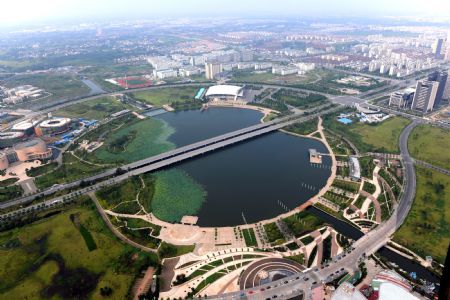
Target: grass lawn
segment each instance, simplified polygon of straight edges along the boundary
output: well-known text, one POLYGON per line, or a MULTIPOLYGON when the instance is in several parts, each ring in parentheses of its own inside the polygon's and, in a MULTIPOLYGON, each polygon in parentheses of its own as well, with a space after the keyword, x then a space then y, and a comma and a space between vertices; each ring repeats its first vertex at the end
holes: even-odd
POLYGON ((110 209, 118 205, 119 203, 127 201, 132 201, 136 199, 136 193, 140 190, 141 186, 141 182, 138 176, 134 176, 118 184, 110 186, 105 187, 98 191, 96 193, 102 207, 106 209, 110 209))
MULTIPOLYGON (((17 75, 7 80, 6 85, 9 87, 13 87, 26 84, 29 84, 39 88, 45 89, 45 91, 51 93, 52 95, 43 99, 35 101, 41 103, 51 103, 52 101, 72 98, 87 95, 90 90, 87 86, 74 76, 69 75, 51 74, 27 74, 25 75, 17 75)), ((24 107, 28 105, 27 103, 19 104, 24 107)))
POLYGON ((288 217, 283 220, 292 232, 298 237, 324 226, 324 221, 312 214, 305 211, 303 211, 288 217))
POLYGON ((193 251, 195 247, 194 245, 190 245, 178 246, 163 242, 162 242, 159 248, 158 253, 162 259, 163 258, 174 257, 189 253, 193 251))
POLYGON ((154 196, 151 202, 151 209, 156 217, 168 222, 179 222, 184 215, 195 215, 201 207, 206 198, 206 192, 203 187, 194 181, 188 174, 181 170, 177 169, 171 169, 156 173, 155 190, 154 196))
POLYGON ((412 156, 417 159, 425 161, 434 165, 442 167, 450 171, 450 157, 449 153, 450 145, 450 131, 428 125, 420 125, 413 129, 413 130, 408 141, 408 148, 412 156))
POLYGON ((307 135, 317 130, 318 120, 317 118, 301 123, 295 123, 284 128, 287 131, 298 134, 303 135, 307 135))
POLYGON ((94 152, 95 157, 101 161, 112 163, 120 162, 127 163, 139 160, 144 158, 162 153, 175 148, 174 144, 167 141, 168 137, 174 132, 174 129, 164 122, 160 120, 149 118, 150 119, 132 121, 131 123, 107 134, 105 142, 99 149, 94 152), (121 151, 113 147, 119 141, 128 136, 131 136, 121 151))
POLYGON ((179 101, 184 101, 193 99, 193 98, 200 87, 191 87, 181 87, 161 88, 143 91, 136 92, 131 94, 135 99, 140 100, 146 102, 155 106, 160 106, 174 102, 179 101))
POLYGON ((0 188, 0 202, 10 200, 19 197, 23 194, 23 192, 22 188, 18 185, 11 185, 13 186, 1 187, 0 188))
POLYGON ((400 134, 403 128, 409 124, 409 120, 398 117, 392 117, 380 123, 372 125, 360 123, 355 123, 348 125, 340 124, 336 119, 336 115, 327 115, 324 119, 324 123, 325 127, 330 129, 334 132, 346 137, 362 152, 378 152, 399 153, 399 147, 398 142, 400 134))
POLYGON ((250 229, 244 229, 242 230, 246 245, 246 246, 250 247, 257 246, 257 242, 255 234, 253 228, 248 228, 250 229))
POLYGON ((69 210, 25 226, 18 230, 11 230, 0 233, 0 287, 0 292, 5 299, 56 299, 68 297, 67 293, 77 293, 79 298, 100 298, 99 287, 110 286, 113 290, 112 298, 121 299, 126 298, 135 275, 143 266, 143 262, 156 262, 156 258, 129 248, 117 240, 109 231, 93 208, 89 205, 69 210), (98 247, 90 252, 83 237, 70 218, 70 214, 76 214, 80 224, 86 228, 98 247), (52 296, 46 297, 42 295, 43 291, 52 286, 58 291, 52 296), (64 283, 64 288, 59 287, 56 278, 64 283), (62 273, 60 268, 64 268, 66 272, 62 273))
POLYGON ((434 259, 443 264, 446 256, 448 246, 450 242, 450 177, 438 172, 419 167, 416 167, 417 181, 417 187, 416 196, 410 212, 404 223, 395 234, 393 240, 409 248, 422 256, 431 255, 434 259))
POLYGON ((114 99, 114 97, 101 97, 101 98, 93 100, 75 104, 53 112, 53 115, 58 116, 73 118, 80 118, 101 120, 107 117, 116 112, 126 109, 132 109, 132 107, 119 101, 114 99))
POLYGON ((242 71, 241 72, 237 71, 238 72, 234 72, 231 80, 233 81, 240 82, 260 82, 258 83, 270 82, 278 77, 276 76, 269 71, 265 73, 257 73, 245 71, 246 72, 242 71))
POLYGON ((69 153, 63 153, 63 165, 43 175, 36 178, 35 183, 39 189, 46 188, 51 186, 55 184, 60 184, 73 181, 80 178, 95 174, 99 172, 105 168, 85 163, 80 161, 69 153))

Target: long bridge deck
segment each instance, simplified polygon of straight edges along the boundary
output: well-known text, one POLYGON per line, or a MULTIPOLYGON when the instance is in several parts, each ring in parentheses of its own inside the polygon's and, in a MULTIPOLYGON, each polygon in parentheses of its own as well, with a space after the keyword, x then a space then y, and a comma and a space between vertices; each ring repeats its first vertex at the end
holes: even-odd
MULTIPOLYGON (((58 191, 78 187, 83 182, 85 183, 94 182, 104 178, 111 177, 111 178, 90 186, 89 190, 100 188, 106 184, 112 184, 123 180, 131 176, 153 171, 194 157, 209 152, 237 143, 277 130, 294 123, 307 121, 316 117, 319 114, 313 114, 307 116, 293 115, 269 122, 255 125, 228 133, 168 151, 164 153, 131 163, 120 167, 124 172, 124 174, 117 173, 117 168, 110 169, 99 174, 62 185, 56 186, 36 194, 6 202, 0 203, 0 209, 4 209, 15 205, 24 204, 33 201, 37 196, 50 195, 58 191)), ((335 107, 324 111, 320 113, 329 113, 339 109, 335 107)), ((78 194, 88 192, 88 187, 75 192, 78 194)), ((63 196, 54 198, 54 200, 61 200, 63 196)), ((66 195, 64 197, 71 196, 74 192, 66 195)))

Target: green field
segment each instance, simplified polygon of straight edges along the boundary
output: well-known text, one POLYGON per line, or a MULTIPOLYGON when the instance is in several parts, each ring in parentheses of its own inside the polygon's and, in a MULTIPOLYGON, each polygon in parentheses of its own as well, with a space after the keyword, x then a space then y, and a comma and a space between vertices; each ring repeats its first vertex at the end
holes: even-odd
POLYGON ((85 206, 54 215, 25 226, 19 231, 14 229, 0 233, 0 292, 2 299, 62 299, 77 298, 102 299, 98 289, 107 286, 113 289, 111 298, 122 299, 129 297, 130 289, 136 275, 150 264, 156 264, 157 258, 153 255, 145 254, 124 245, 113 236, 101 220, 96 211, 89 206, 85 206), (85 239, 71 220, 70 215, 77 215, 78 221, 96 245, 96 249, 89 250, 86 244, 85 239))
MULTIPOLYGON (((151 156, 156 155, 175 148, 174 144, 167 141, 168 137, 174 132, 173 128, 163 121, 151 118, 143 120, 136 120, 119 128, 108 133, 105 140, 104 145, 94 152, 96 158, 103 162, 114 163, 120 162, 125 163, 133 162, 151 156), (119 139, 130 136, 131 134, 133 139, 128 140, 125 147, 120 151, 111 146, 116 144, 119 139)), ((104 130, 108 130, 107 126, 104 130)))
POLYGON ((430 170, 419 167, 416 167, 417 181, 417 187, 416 196, 410 212, 400 229, 395 233, 394 240, 414 251, 423 257, 430 254, 434 259, 443 264, 447 253, 447 249, 450 242, 450 177, 435 171, 430 170))
POLYGON ((112 97, 101 97, 101 98, 93 100, 75 104, 53 112, 53 115, 58 116, 73 118, 80 118, 101 120, 107 117, 116 112, 127 109, 132 109, 132 107, 117 100, 112 97))
POLYGON ((336 120, 336 115, 327 115, 324 119, 324 126, 329 129, 338 134, 346 137, 362 152, 378 152, 399 153, 398 141, 401 132, 404 127, 409 124, 409 120, 398 117, 392 117, 380 123, 371 125, 372 124, 355 123, 348 125, 344 125, 336 120))
POLYGON ((437 166, 450 170, 450 157, 449 153, 450 145, 450 131, 428 125, 420 125, 413 129, 408 140, 408 148, 412 156, 417 159, 422 160, 437 166))
POLYGON ((162 242, 158 250, 158 253, 161 259, 164 258, 174 257, 189 253, 193 251, 194 249, 194 245, 176 246, 168 243, 162 242))
POLYGON ((234 71, 233 74, 232 81, 241 82, 246 82, 265 83, 270 82, 277 79, 277 76, 276 76, 270 72, 262 73, 257 73, 245 71, 234 71))
POLYGON ((184 215, 196 215, 196 214, 206 199, 206 192, 203 187, 194 181, 188 174, 181 170, 177 169, 169 169, 171 170, 162 171, 155 174, 156 179, 155 184, 155 192, 151 204, 151 209, 156 217, 168 222, 179 222, 184 215))
MULTIPOLYGON (((15 87, 21 85, 29 84, 39 88, 45 89, 45 91, 51 93, 52 95, 44 99, 38 100, 36 101, 40 103, 50 103, 57 100, 72 98, 86 95, 89 93, 90 89, 76 77, 68 75, 54 74, 29 74, 25 75, 17 75, 7 80, 6 85, 9 87, 15 87)), ((27 106, 27 104, 25 103, 20 106, 27 106)))
POLYGON ((169 88, 162 88, 143 91, 136 92, 131 94, 135 99, 140 100, 146 102, 155 106, 161 106, 166 104, 170 104, 174 102, 192 100, 199 88, 200 87, 173 87, 169 88))
POLYGON ((70 182, 80 178, 95 174, 106 168, 93 165, 86 163, 80 161, 69 153, 63 153, 63 165, 57 168, 52 169, 43 175, 36 178, 35 181, 36 186, 40 189, 49 187, 55 184, 60 184, 70 182))

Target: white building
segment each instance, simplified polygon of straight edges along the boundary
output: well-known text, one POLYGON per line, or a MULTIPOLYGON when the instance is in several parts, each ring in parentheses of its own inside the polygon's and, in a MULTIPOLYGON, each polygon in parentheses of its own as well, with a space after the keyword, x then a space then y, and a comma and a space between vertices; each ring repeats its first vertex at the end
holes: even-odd
POLYGON ((269 69, 273 67, 273 64, 271 63, 256 63, 255 66, 255 70, 260 70, 269 69))
POLYGON ((158 70, 154 70, 153 73, 154 76, 159 79, 163 79, 173 77, 177 77, 178 74, 176 70, 172 69, 160 69, 158 70))
POLYGON ((299 70, 297 67, 282 66, 278 66, 280 67, 273 67, 272 70, 272 74, 282 75, 283 76, 287 75, 296 74, 300 71, 299 70))
POLYGON ((200 74, 202 73, 202 69, 201 69, 197 67, 193 67, 188 66, 181 68, 178 70, 179 76, 183 77, 187 77, 200 74))
POLYGON ((208 88, 207 92, 205 93, 205 97, 209 100, 232 100, 236 101, 238 98, 243 96, 243 87, 230 85, 216 85, 208 88))
POLYGON ((315 64, 313 63, 298 63, 294 64, 298 69, 300 71, 307 72, 315 69, 315 64))

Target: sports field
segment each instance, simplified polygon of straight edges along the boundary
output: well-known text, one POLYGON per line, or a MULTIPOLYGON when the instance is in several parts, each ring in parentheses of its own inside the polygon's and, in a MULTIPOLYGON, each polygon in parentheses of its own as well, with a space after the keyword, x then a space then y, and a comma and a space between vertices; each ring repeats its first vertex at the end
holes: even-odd
POLYGON ((102 97, 102 98, 75 104, 53 112, 53 115, 58 116, 73 118, 81 118, 90 119, 101 120, 107 117, 116 112, 127 109, 132 109, 133 107, 129 105, 123 103, 117 100, 113 97, 102 97))
POLYGON ((190 100, 192 100, 198 91, 199 87, 188 87, 180 87, 162 88, 136 92, 131 94, 135 99, 140 100, 146 102, 155 106, 161 106, 165 104, 170 104, 174 102, 180 102, 190 100))

